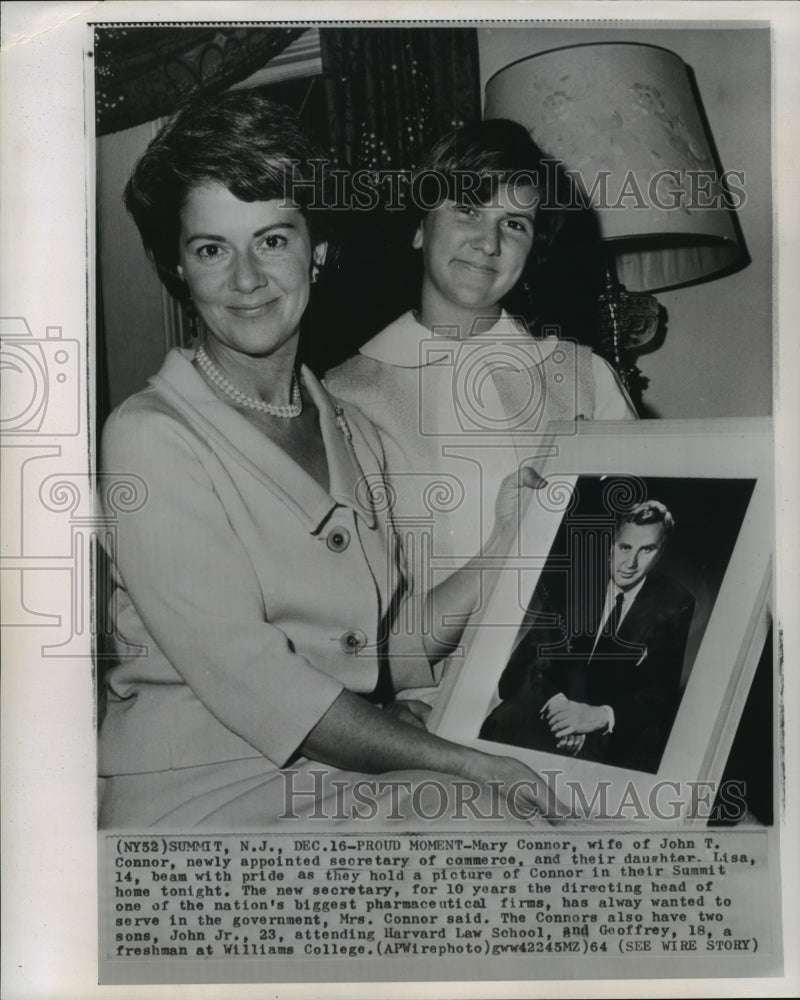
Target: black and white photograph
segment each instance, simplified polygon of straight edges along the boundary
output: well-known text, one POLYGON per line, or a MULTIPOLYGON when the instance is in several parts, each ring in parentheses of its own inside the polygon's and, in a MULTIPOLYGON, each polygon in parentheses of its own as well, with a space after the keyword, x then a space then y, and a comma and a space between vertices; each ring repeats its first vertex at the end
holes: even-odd
POLYGON ((580 477, 575 486, 576 501, 565 516, 499 682, 499 701, 481 725, 480 737, 495 742, 572 755, 628 769, 657 772, 692 666, 753 490, 754 481, 656 479, 628 484, 621 479, 580 477), (648 497, 614 512, 608 499, 627 485, 648 497))
POLYGON ((710 825, 729 820, 764 825, 772 824, 773 739, 770 649, 772 549, 770 545, 771 465, 765 450, 768 426, 675 424, 667 421, 651 428, 641 422, 629 427, 591 427, 560 442, 545 471, 547 485, 534 492, 492 592, 465 631, 461 663, 452 659, 434 719, 438 732, 496 752, 511 752, 540 772, 553 767, 565 781, 561 793, 574 814, 597 820, 607 812, 623 823, 644 818, 639 808, 624 816, 617 808, 629 798, 646 803, 667 782, 678 782, 682 810, 667 817, 657 809, 651 820, 710 825), (611 434, 624 458, 624 472, 600 473, 610 454, 611 434), (715 800, 700 805, 692 798, 694 781, 712 781, 715 800), (747 479, 731 472, 746 466, 751 472, 747 479), (736 810, 728 808, 735 781, 736 810), (575 467, 590 474, 564 474, 575 467), (573 782, 584 790, 576 797, 573 782))
POLYGON ((794 995, 796 877, 795 599, 796 432, 789 331, 797 318, 790 78, 796 78, 797 24, 788 4, 568 4, 388 8, 384 3, 65 3, 3 3, 3 203, 2 356, 4 735, 4 994, 10 997, 227 996, 618 995, 794 995))

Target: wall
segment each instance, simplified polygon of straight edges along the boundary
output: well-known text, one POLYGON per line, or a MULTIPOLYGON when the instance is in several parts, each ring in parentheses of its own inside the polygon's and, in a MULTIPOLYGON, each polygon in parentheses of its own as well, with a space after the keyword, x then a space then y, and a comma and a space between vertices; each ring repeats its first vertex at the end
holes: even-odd
POLYGON ((770 150, 770 42, 768 29, 599 28, 588 25, 579 27, 481 28, 478 32, 482 90, 491 75, 512 61, 552 48, 594 41, 638 42, 662 46, 676 52, 692 68, 723 168, 745 171, 747 201, 737 212, 752 261, 747 268, 732 276, 685 289, 659 293, 658 298, 669 314, 665 342, 657 351, 640 359, 640 368, 652 380, 644 398, 653 415, 664 417, 712 417, 769 415, 772 404, 772 226, 770 150))

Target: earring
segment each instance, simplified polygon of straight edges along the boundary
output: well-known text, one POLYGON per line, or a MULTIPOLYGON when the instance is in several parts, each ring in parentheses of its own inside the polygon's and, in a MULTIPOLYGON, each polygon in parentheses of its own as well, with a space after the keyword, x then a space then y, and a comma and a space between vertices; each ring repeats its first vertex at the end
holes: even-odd
POLYGON ((319 277, 321 270, 319 265, 314 264, 312 267, 310 280, 312 284, 316 283, 319 277))

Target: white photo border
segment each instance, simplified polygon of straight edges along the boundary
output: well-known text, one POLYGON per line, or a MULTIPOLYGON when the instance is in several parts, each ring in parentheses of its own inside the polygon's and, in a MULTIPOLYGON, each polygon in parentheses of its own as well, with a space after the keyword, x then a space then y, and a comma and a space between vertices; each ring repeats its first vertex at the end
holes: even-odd
POLYGON ((624 821, 618 807, 630 799, 629 814, 635 827, 643 822, 636 803, 650 804, 649 820, 660 825, 704 826, 710 811, 709 794, 719 783, 754 673, 768 633, 772 607, 773 506, 772 434, 770 421, 676 421, 581 424, 578 435, 553 433, 553 454, 542 471, 553 487, 557 502, 540 503, 535 492, 521 521, 517 538, 484 611, 470 625, 466 656, 460 667, 448 669, 447 688, 438 700, 430 725, 440 736, 492 753, 516 757, 540 773, 549 775, 556 794, 571 813, 587 801, 595 807, 575 818, 624 821), (684 479, 754 479, 754 488, 691 672, 658 772, 653 775, 569 756, 522 748, 469 736, 479 730, 522 623, 528 596, 534 591, 557 530, 580 476, 665 477, 684 479), (574 782, 585 796, 564 798, 574 782), (658 805, 669 793, 669 809, 658 805), (606 785, 599 802, 594 796, 606 785))

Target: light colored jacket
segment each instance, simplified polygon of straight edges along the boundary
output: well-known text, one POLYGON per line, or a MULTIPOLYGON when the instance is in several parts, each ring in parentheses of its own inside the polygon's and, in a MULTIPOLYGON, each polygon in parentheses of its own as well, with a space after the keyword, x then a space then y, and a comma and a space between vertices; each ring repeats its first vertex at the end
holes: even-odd
MULTIPOLYGON (((460 339, 454 329, 444 328, 431 332, 407 312, 361 347, 358 354, 326 374, 325 383, 332 393, 359 408, 377 428, 385 454, 390 485, 395 496, 394 519, 400 531, 408 524, 410 533, 430 532, 429 551, 453 569, 477 553, 493 528, 497 493, 503 478, 525 463, 536 465, 547 452, 547 435, 552 422, 563 422, 569 434, 577 419, 635 420, 635 410, 612 368, 588 348, 552 337, 538 340, 505 312, 489 331, 460 339)), ((413 574, 418 583, 418 594, 426 589, 423 578, 429 575, 424 566, 415 566, 413 574)))
MULTIPOLYGON (((133 473, 146 485, 146 502, 118 515, 113 567, 115 581, 114 616, 119 663, 108 674, 108 708, 99 734, 100 775, 128 774, 262 756, 279 767, 291 758, 343 688, 367 694, 376 687, 393 597, 404 587, 381 504, 382 451, 374 428, 355 410, 342 411, 306 369, 303 380, 318 409, 331 480, 327 492, 275 444, 211 391, 191 364, 191 352, 173 350, 149 386, 117 408, 104 428, 102 454, 104 481, 133 473), (378 485, 374 497, 366 485, 378 485)), ((412 683, 428 683, 431 671, 418 639, 393 636, 391 650, 412 683)))

